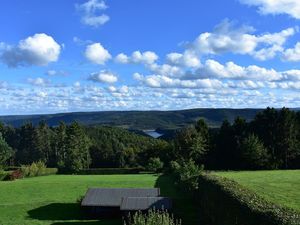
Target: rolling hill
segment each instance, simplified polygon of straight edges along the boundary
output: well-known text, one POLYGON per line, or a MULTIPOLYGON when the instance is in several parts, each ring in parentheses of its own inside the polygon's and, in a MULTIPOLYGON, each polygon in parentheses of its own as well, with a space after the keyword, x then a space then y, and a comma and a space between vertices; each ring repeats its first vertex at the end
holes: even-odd
POLYGON ((42 119, 52 126, 56 126, 60 121, 64 121, 66 123, 70 123, 75 120, 86 125, 94 125, 98 124, 101 125, 116 126, 134 130, 144 130, 148 129, 161 130, 173 130, 193 123, 200 118, 202 118, 206 120, 210 127, 216 127, 220 126, 223 120, 227 119, 232 122, 236 116, 240 116, 248 120, 253 119, 256 114, 263 109, 212 109, 205 108, 201 109, 196 109, 172 111, 113 111, 91 112, 83 112, 65 113, 41 115, 28 115, 6 116, 0 116, 0 121, 15 126, 20 126, 26 122, 30 121, 34 124, 39 123, 42 119))

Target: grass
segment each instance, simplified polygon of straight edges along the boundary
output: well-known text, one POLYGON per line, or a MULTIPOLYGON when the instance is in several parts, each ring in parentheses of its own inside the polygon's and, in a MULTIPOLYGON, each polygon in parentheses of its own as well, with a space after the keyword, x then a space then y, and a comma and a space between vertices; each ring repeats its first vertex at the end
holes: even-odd
POLYGON ((229 172, 217 172, 216 174, 236 181, 244 186, 249 188, 273 203, 294 209, 300 212, 300 170, 280 170, 276 171, 261 171, 229 172))
POLYGON ((179 194, 175 189, 171 179, 165 176, 157 176, 149 174, 143 174, 139 175, 55 175, 31 178, 14 181, 4 181, 0 182, 0 225, 17 225, 47 224, 60 225, 64 224, 69 225, 86 224, 97 225, 122 225, 121 220, 92 220, 88 221, 82 220, 80 205, 76 203, 77 199, 84 195, 89 187, 160 187, 162 195, 172 197, 174 201, 174 213, 183 218, 186 224, 191 225, 196 224, 197 212, 191 203, 189 196, 179 194))

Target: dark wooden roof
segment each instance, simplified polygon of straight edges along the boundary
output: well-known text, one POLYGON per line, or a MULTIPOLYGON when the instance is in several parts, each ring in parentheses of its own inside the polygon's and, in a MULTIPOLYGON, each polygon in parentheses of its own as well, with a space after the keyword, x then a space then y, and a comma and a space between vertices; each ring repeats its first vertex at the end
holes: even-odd
POLYGON ((170 199, 165 197, 124 197, 120 209, 125 211, 129 211, 146 210, 153 208, 153 209, 162 210, 168 210, 172 208, 172 203, 170 199))
POLYGON ((122 202, 122 198, 129 197, 156 197, 160 195, 160 192, 159 188, 89 188, 81 204, 83 206, 97 206, 116 207, 120 207, 122 202))

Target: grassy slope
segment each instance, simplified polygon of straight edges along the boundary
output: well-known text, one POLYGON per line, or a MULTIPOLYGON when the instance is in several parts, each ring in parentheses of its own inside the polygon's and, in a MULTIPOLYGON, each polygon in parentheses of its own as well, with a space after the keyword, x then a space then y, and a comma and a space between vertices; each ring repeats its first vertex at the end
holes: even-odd
POLYGON ((292 208, 300 211, 300 170, 283 170, 279 171, 263 171, 241 172, 217 172, 218 175, 235 180, 244 186, 249 188, 255 191, 267 199, 277 204, 292 208))
POLYGON ((192 225, 197 212, 193 209, 189 199, 177 193, 174 188, 171 181, 168 177, 159 177, 152 175, 102 175, 86 176, 64 175, 49 176, 25 179, 12 182, 0 182, 0 225, 47 224, 68 224, 72 225, 79 224, 121 225, 121 221, 110 221, 106 220, 100 221, 83 221, 80 214, 80 209, 76 203, 77 199, 84 194, 89 187, 149 187, 160 186, 162 194, 175 198, 175 213, 180 212, 179 215, 187 217, 186 224, 192 225))

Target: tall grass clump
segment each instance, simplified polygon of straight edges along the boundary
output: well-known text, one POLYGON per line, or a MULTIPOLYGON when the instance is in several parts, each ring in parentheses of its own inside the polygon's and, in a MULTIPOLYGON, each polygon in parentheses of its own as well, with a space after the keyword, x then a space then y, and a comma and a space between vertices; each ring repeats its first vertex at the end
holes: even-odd
POLYGON ((135 213, 131 218, 129 215, 129 221, 127 224, 125 221, 124 225, 181 225, 181 220, 177 220, 171 215, 166 211, 150 210, 149 211, 149 212, 145 214, 141 212, 139 212, 135 213))
POLYGON ((57 172, 57 168, 47 168, 44 162, 40 161, 36 162, 31 163, 33 164, 27 165, 22 165, 20 169, 23 176, 24 177, 30 177, 41 176, 45 175, 56 174, 57 172))

